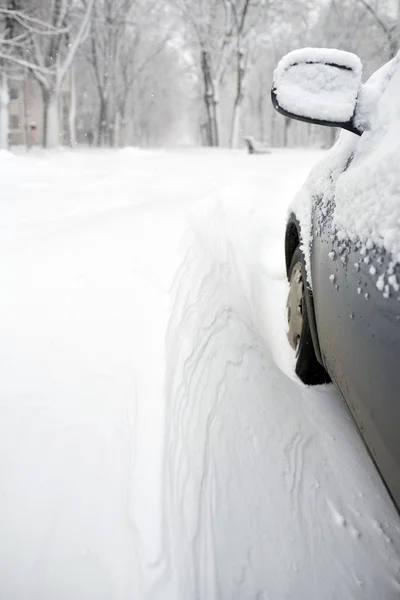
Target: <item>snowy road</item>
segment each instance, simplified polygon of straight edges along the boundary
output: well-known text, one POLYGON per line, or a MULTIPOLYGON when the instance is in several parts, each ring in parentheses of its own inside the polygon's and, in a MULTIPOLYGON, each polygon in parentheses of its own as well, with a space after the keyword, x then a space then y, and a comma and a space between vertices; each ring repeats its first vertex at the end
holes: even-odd
POLYGON ((270 156, 252 156, 224 151, 126 151, 63 152, 28 156, 0 155, 2 194, 0 212, 0 598, 10 600, 126 600, 252 599, 256 600, 397 599, 400 595, 400 521, 344 406, 333 387, 305 388, 293 376, 293 359, 285 335, 284 310, 286 288, 282 242, 287 204, 320 153, 309 151, 276 151, 270 156))

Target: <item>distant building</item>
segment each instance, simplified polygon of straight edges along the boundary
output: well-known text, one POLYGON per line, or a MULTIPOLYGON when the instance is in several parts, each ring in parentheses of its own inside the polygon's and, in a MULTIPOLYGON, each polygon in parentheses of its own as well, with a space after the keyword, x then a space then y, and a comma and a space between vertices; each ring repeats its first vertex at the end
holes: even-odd
MULTIPOLYGON (((9 140, 11 145, 41 145, 43 142, 43 132, 44 112, 42 94, 40 87, 36 80, 28 74, 21 80, 10 80, 10 84, 9 88, 10 94, 9 114, 10 120, 9 124, 10 128, 9 140)), ((61 143, 68 143, 68 119, 71 101, 70 82, 68 76, 64 83, 59 106, 60 115, 61 143)))

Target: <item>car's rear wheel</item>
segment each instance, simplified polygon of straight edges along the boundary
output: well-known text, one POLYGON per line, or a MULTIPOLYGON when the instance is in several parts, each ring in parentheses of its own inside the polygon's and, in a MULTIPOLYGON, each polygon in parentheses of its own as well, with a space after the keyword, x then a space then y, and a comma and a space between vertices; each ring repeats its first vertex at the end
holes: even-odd
POLYGON ((304 255, 298 245, 293 255, 288 273, 289 287, 287 302, 288 339, 290 344, 296 353, 296 366, 295 371, 298 376, 305 384, 314 385, 328 382, 330 380, 326 371, 316 358, 311 333, 308 316, 306 300, 306 281, 304 255))

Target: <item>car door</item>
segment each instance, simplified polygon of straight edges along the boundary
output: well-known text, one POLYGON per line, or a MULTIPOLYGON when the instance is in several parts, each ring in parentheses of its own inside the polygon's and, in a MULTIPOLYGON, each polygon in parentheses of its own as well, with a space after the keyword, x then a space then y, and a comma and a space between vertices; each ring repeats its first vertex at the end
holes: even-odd
POLYGON ((341 173, 332 176, 331 185, 315 203, 313 215, 313 240, 311 265, 315 313, 321 352, 326 367, 342 393, 385 479, 400 503, 400 446, 398 432, 400 417, 400 395, 398 382, 400 361, 400 269, 395 251, 400 240, 400 141, 400 70, 397 65, 375 106, 375 114, 371 116, 371 129, 363 134, 346 160, 341 173))

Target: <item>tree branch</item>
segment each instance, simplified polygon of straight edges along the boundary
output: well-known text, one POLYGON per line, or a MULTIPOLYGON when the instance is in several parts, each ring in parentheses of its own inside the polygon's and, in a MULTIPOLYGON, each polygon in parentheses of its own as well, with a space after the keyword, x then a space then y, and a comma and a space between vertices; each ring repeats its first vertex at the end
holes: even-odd
POLYGON ((94 4, 94 0, 88 0, 86 4, 86 10, 82 20, 81 24, 77 33, 74 40, 70 46, 67 56, 60 70, 59 75, 59 83, 61 83, 69 69, 80 45, 86 38, 89 32, 90 26, 90 19, 92 12, 94 4))

